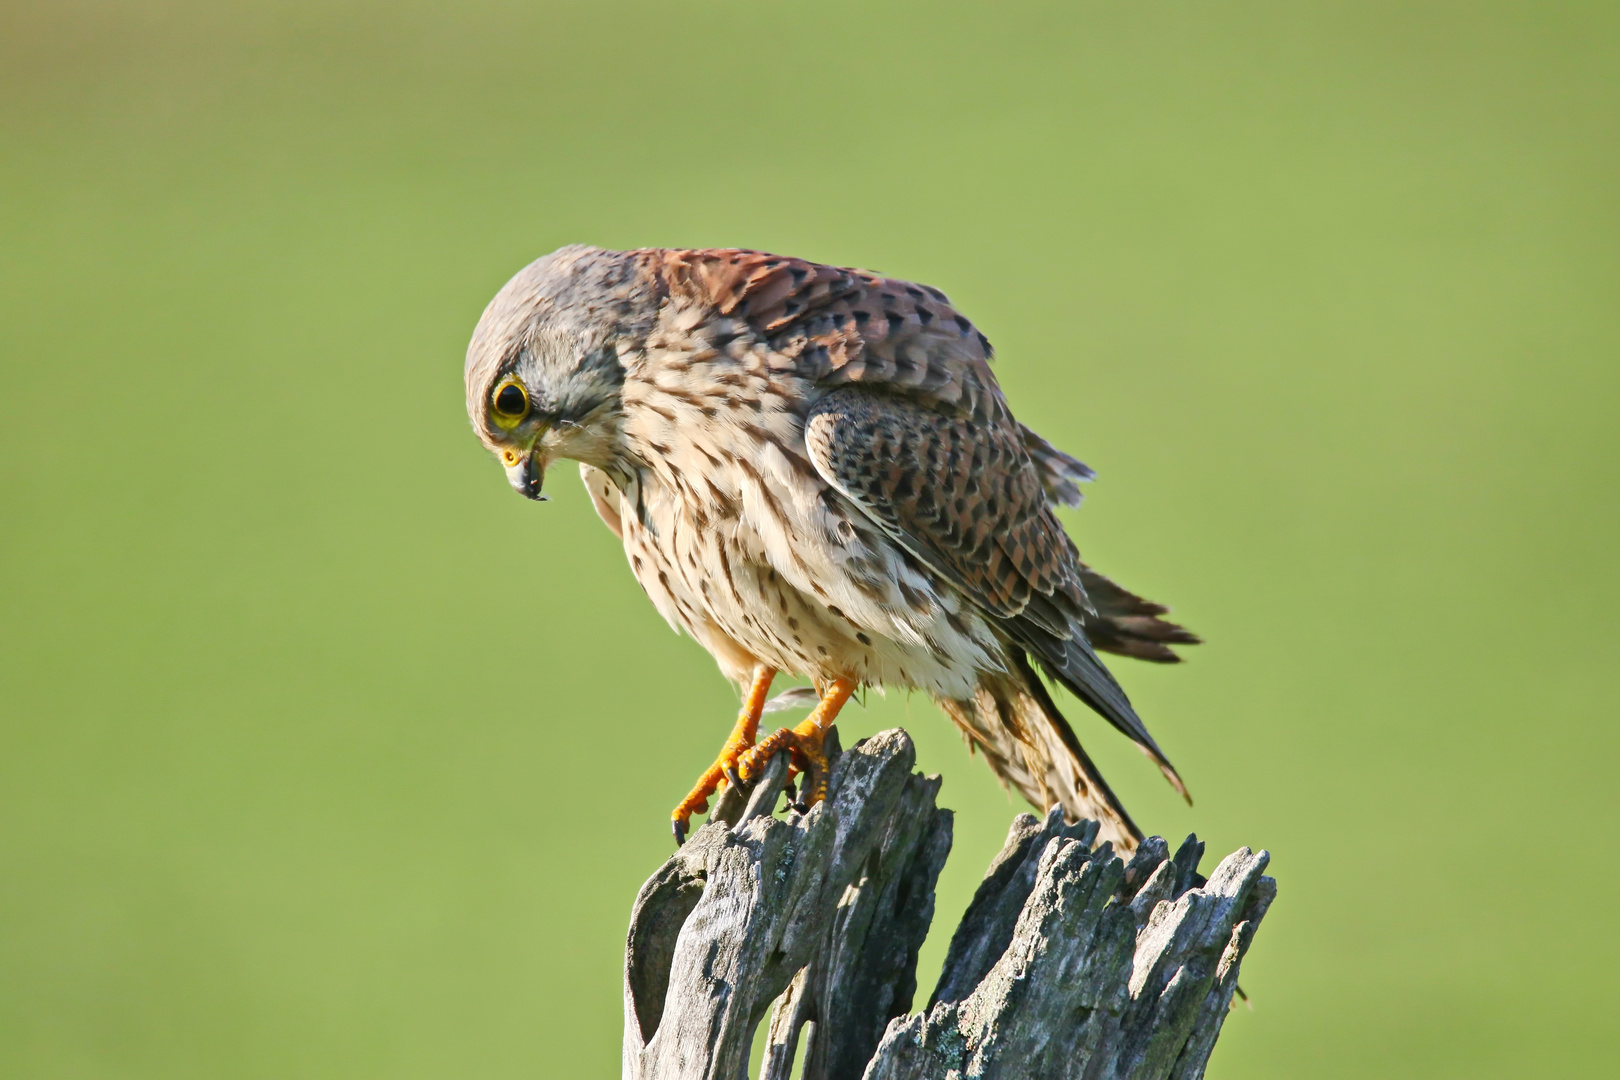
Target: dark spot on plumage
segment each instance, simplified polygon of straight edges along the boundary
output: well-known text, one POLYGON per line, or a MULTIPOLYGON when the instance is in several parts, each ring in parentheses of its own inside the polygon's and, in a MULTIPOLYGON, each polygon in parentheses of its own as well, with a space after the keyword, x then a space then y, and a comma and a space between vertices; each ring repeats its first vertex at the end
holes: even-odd
POLYGON ((821 645, 817 645, 817 652, 822 656, 828 655, 828 651, 825 646, 821 645))
POLYGON ((864 326, 870 320, 871 316, 869 312, 862 310, 854 310, 853 317, 857 325, 864 326))
POLYGON ((871 638, 863 632, 856 632, 856 639, 864 645, 870 646, 872 643, 871 638))
POLYGON ((930 324, 934 317, 933 313, 926 308, 918 308, 916 312, 918 318, 921 325, 926 326, 930 324))
POLYGON ((866 576, 853 577, 853 584, 860 593, 867 598, 882 603, 887 592, 887 579, 866 576))
POLYGON ((988 338, 981 332, 978 335, 978 340, 981 347, 987 356, 992 355, 994 350, 988 338))
POLYGON ((954 318, 957 325, 960 331, 965 334, 972 329, 972 324, 966 317, 960 314, 956 314, 954 318))
POLYGON ((769 432, 761 425, 754 423, 742 424, 742 432, 749 438, 763 445, 773 441, 769 432))
POLYGON ((925 292, 918 286, 912 284, 906 286, 905 290, 912 298, 920 300, 926 297, 925 292))
POLYGON ((827 609, 829 613, 838 618, 847 619, 847 618, 840 608, 836 606, 829 606, 827 609))

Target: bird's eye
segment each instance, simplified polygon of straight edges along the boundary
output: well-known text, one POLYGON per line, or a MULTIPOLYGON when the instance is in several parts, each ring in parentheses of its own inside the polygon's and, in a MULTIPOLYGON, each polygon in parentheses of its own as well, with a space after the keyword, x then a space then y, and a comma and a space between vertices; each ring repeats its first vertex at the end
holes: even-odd
POLYGON ((523 387, 518 382, 506 382, 496 389, 492 397, 493 411, 498 422, 509 425, 514 425, 525 417, 529 410, 529 400, 523 387))

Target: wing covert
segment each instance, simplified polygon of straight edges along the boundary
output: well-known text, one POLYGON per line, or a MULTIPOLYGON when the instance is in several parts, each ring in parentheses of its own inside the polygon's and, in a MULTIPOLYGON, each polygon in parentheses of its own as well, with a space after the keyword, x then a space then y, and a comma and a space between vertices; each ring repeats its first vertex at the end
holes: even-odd
POLYGON ((660 250, 662 279, 676 303, 697 303, 742 323, 809 380, 825 387, 846 385, 883 386, 937 408, 981 419, 1011 420, 989 365, 992 353, 989 340, 936 289, 859 270, 826 266, 798 259, 742 250, 660 250))
POLYGON ((922 408, 902 396, 847 386, 827 393, 812 407, 806 425, 806 441, 812 463, 824 479, 856 503, 914 555, 943 574, 987 610, 1004 618, 1026 614, 1062 638, 1070 635, 1070 622, 1085 610, 1084 595, 1066 537, 1051 512, 1039 478, 1023 452, 1021 432, 999 424, 980 426, 969 419, 922 408))

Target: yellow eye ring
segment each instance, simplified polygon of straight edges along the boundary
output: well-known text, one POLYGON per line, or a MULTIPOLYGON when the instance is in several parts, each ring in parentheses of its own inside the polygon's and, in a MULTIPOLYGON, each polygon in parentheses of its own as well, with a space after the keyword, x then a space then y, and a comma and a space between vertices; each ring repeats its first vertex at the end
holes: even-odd
POLYGON ((491 395, 491 412, 493 420, 497 425, 508 428, 515 427, 529 414, 530 403, 526 390, 517 379, 507 379, 497 385, 491 395))

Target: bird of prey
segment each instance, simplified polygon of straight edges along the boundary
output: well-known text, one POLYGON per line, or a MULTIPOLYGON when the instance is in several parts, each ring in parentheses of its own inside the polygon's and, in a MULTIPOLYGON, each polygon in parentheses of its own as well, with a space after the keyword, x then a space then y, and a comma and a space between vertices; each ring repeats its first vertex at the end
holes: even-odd
POLYGON ((600 517, 620 539, 636 579, 668 623, 699 641, 742 692, 742 710, 717 759, 671 815, 677 843, 721 783, 747 782, 780 750, 789 750, 806 805, 825 794, 823 738, 847 700, 862 686, 916 689, 930 694, 1001 779, 1037 806, 1099 821, 1102 837, 1128 853, 1142 835, 1084 750, 1040 676, 1051 677, 1134 741, 1185 797, 1186 788, 1095 650, 1169 663, 1196 636, 1160 617, 1168 611, 1088 568, 1054 514, 1054 504, 1077 505, 1090 469, 1017 421, 991 372, 991 343, 937 289, 862 271, 745 250, 605 250, 576 244, 523 268, 491 301, 474 331, 463 372, 471 425, 521 495, 539 500, 546 470, 556 459, 575 459, 600 517), (810 679, 819 700, 805 721, 755 742, 771 686, 779 672, 810 679))

